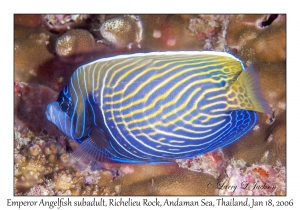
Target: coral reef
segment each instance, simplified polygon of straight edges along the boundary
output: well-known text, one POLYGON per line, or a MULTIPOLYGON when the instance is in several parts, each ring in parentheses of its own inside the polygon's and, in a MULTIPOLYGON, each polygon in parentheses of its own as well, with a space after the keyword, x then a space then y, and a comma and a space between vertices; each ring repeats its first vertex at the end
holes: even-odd
POLYGON ((247 135, 241 141, 237 141, 234 145, 224 148, 224 153, 236 159, 243 159, 249 164, 257 163, 261 158, 267 164, 276 165, 278 159, 284 166, 286 163, 286 76, 286 65, 285 61, 286 55, 286 19, 285 15, 278 15, 276 19, 272 18, 272 21, 268 21, 271 15, 232 15, 227 30, 226 40, 229 47, 235 51, 237 56, 241 58, 246 65, 254 64, 259 72, 263 94, 273 109, 274 115, 269 118, 259 114, 258 128, 247 135), (262 26, 263 21, 267 21, 268 25, 262 26))
POLYGON ((65 137, 59 137, 56 139, 47 135, 36 136, 30 131, 22 134, 15 130, 15 153, 14 157, 15 165, 15 194, 18 195, 116 195, 120 193, 120 186, 117 185, 109 186, 102 185, 101 183, 110 184, 110 180, 112 179, 111 173, 104 171, 86 172, 88 171, 80 171, 70 166, 70 153, 66 152, 68 141, 65 137))
POLYGON ((227 44, 225 40, 227 29, 229 22, 229 17, 224 15, 199 15, 198 17, 192 18, 191 17, 189 25, 188 27, 190 34, 199 38, 205 40, 205 45, 204 43, 203 49, 213 49, 216 51, 228 51, 227 44))
POLYGON ((181 160, 183 159, 177 159, 176 161, 180 167, 190 169, 188 170, 199 172, 206 173, 212 176, 217 179, 220 175, 220 174, 224 172, 227 165, 227 161, 224 159, 224 155, 221 149, 218 150, 213 152, 212 152, 199 156, 194 157, 194 158, 187 159, 181 160))
MULTIPOLYGON (((286 195, 286 168, 279 161, 275 165, 257 164, 253 164, 249 168, 244 160, 234 160, 236 159, 227 160, 224 155, 221 149, 217 150, 218 151, 208 153, 204 155, 185 160, 176 160, 179 166, 190 170, 204 173, 212 176, 216 179, 221 181, 217 182, 219 183, 209 182, 209 188, 216 189, 216 193, 219 195, 286 195), (225 178, 219 179, 225 176, 225 178)), ((264 158, 266 159, 268 154, 264 154, 264 158)), ((260 161, 264 163, 264 160, 260 161)))
POLYGON ((268 19, 272 15, 239 15, 235 16, 231 16, 230 22, 227 31, 226 41, 231 47, 235 47, 239 53, 237 54, 240 56, 249 58, 244 62, 246 63, 258 61, 263 62, 280 62, 285 61, 286 55, 286 35, 285 31, 286 25, 286 19, 285 15, 280 15, 275 19, 267 25, 262 26, 262 22, 268 19))
POLYGON ((43 21, 44 21, 46 26, 50 28, 51 30, 56 31, 62 31, 77 27, 84 26, 86 21, 90 16, 91 15, 85 14, 46 14, 48 15, 43 15, 43 21))
POLYGON ((135 45, 140 48, 141 47, 140 45, 142 40, 143 32, 140 19, 138 16, 130 15, 123 15, 125 16, 121 16, 106 20, 101 26, 100 29, 101 34, 104 39, 110 44, 118 48, 126 48, 131 49, 133 45, 135 45))
POLYGON ((37 76, 39 67, 46 63, 50 60, 54 58, 54 48, 55 36, 48 31, 42 28, 38 30, 24 26, 16 25, 14 32, 14 56, 16 61, 15 64, 15 81, 20 82, 38 81, 39 79, 37 76))
MULTIPOLYGON (((207 183, 211 183, 216 184, 216 180, 211 176, 203 173, 199 173, 185 170, 186 169, 177 168, 176 170, 172 170, 169 174, 166 175, 156 176, 151 179, 147 179, 139 182, 136 181, 132 184, 128 186, 122 186, 122 190, 120 194, 123 195, 215 195, 214 189, 207 187, 207 183)), ((160 171, 162 169, 160 165, 160 171)))
POLYGON ((246 167, 246 162, 242 161, 238 161, 232 160, 226 169, 227 177, 219 182, 219 187, 218 194, 221 195, 286 195, 286 172, 285 167, 280 164, 275 165, 277 166, 265 165, 258 165, 254 164, 250 167, 246 167), (226 186, 236 186, 236 190, 235 188, 225 187, 226 186))
POLYGON ((14 73, 14 128, 15 195, 285 195, 286 133, 286 15, 139 15, 50 15, 14 15, 14 45, 15 66, 14 73), (258 68, 263 94, 273 109, 273 116, 268 116, 258 113, 258 121, 254 129, 238 141, 220 150, 186 160, 174 160, 174 164, 148 165, 111 164, 108 170, 96 171, 84 171, 69 163, 70 154, 79 144, 65 137, 45 116, 46 105, 51 101, 55 101, 60 91, 66 84, 70 76, 76 68, 86 63, 103 57, 138 52, 163 51, 168 50, 207 50, 226 51, 239 57, 246 66, 252 64, 258 68), (240 186, 242 180, 247 180, 252 187, 256 183, 278 187, 274 189, 237 190, 233 192, 228 189, 219 189, 219 183, 227 183, 240 186))
POLYGON ((62 57, 68 57, 73 56, 77 54, 80 54, 92 52, 94 49, 95 41, 93 36, 88 31, 81 29, 72 29, 70 30, 69 30, 61 36, 56 40, 55 49, 57 54, 62 57))
POLYGON ((28 128, 34 132, 38 133, 42 131, 42 130, 46 130, 51 133, 52 132, 58 133, 60 132, 54 125, 48 124, 48 120, 46 119, 45 112, 46 107, 48 103, 52 101, 57 99, 58 93, 47 87, 39 84, 19 82, 15 82, 14 87, 14 120, 16 129, 20 131, 25 130, 28 128))

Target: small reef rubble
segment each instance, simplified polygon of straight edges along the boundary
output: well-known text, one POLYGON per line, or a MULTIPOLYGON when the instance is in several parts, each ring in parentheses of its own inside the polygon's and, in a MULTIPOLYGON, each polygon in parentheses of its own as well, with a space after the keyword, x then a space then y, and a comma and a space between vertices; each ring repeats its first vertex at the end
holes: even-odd
POLYGON ((226 167, 228 163, 227 162, 224 158, 224 155, 222 149, 218 149, 218 150, 199 156, 193 157, 195 158, 183 159, 177 159, 176 161, 179 167, 186 168, 189 170, 208 174, 212 176, 216 179, 220 176, 221 173, 224 173, 226 167))
POLYGON ((142 14, 114 15, 50 14, 46 15, 15 15, 14 40, 14 146, 14 195, 286 195, 286 46, 286 15, 204 15, 184 14, 176 15, 168 14, 152 15, 142 14), (69 163, 70 154, 78 146, 76 142, 64 136, 45 116, 46 105, 51 101, 55 101, 59 93, 77 67, 100 58, 123 54, 157 51, 170 51, 173 50, 213 50, 231 53, 241 59, 246 66, 252 64, 258 69, 263 93, 273 110, 273 116, 266 116, 258 113, 258 122, 252 131, 235 143, 213 152, 185 160, 177 160, 172 164, 154 165, 150 164, 140 165, 120 164, 114 165, 108 170, 82 170, 69 163), (276 186, 276 189, 256 188, 252 190, 232 190, 221 187, 222 183, 239 187, 243 181, 247 181, 248 186, 276 186))
POLYGON ((108 171, 97 171, 91 172, 78 170, 70 165, 68 148, 74 146, 69 144, 69 139, 63 136, 55 137, 43 134, 38 136, 29 131, 23 134, 15 130, 15 149, 14 158, 15 166, 14 170, 15 180, 14 186, 15 190, 15 195, 116 195, 120 194, 120 185, 116 184, 111 184, 112 176, 108 171), (105 183, 110 185, 101 185, 101 183, 105 183))

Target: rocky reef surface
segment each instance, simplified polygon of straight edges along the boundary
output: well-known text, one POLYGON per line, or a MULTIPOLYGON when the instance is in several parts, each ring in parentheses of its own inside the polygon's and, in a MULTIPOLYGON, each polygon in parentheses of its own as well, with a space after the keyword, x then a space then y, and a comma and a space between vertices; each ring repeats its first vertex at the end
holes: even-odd
POLYGON ((286 195, 286 51, 286 15, 136 15, 14 15, 14 147, 14 195, 286 195), (274 114, 271 118, 258 113, 259 119, 254 129, 238 141, 222 149, 187 160, 176 160, 175 164, 141 165, 115 164, 108 170, 81 170, 69 163, 70 153, 78 146, 76 142, 64 136, 45 116, 46 104, 55 100, 73 72, 79 66, 102 57, 139 52, 162 51, 168 50, 211 50, 228 52, 238 57, 247 65, 253 64, 258 69, 264 96, 272 108, 274 114), (235 190, 232 186, 238 186, 235 190))

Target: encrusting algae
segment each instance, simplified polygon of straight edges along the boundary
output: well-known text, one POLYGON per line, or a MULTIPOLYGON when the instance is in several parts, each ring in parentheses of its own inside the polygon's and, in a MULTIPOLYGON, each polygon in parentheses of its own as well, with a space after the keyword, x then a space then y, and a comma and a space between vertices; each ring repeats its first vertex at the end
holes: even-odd
POLYGON ((286 189, 286 70, 286 15, 15 15, 15 60, 15 105, 14 154, 15 171, 14 195, 286 195, 286 189), (228 52, 241 59, 246 66, 253 65, 257 68, 261 83, 263 96, 269 103, 273 112, 271 116, 258 113, 258 120, 253 129, 238 141, 219 150, 184 160, 178 159, 172 164, 143 164, 139 165, 119 163, 115 164, 107 163, 106 169, 98 170, 97 166, 85 170, 70 164, 70 155, 79 144, 66 136, 46 119, 45 112, 47 104, 57 99, 59 93, 66 84, 76 68, 89 62, 102 58, 122 54, 131 54, 139 52, 166 51, 171 50, 210 50, 228 52), (234 186, 240 186, 245 179, 254 190, 226 188, 227 182, 234 186), (108 25, 115 25, 108 30, 108 25))

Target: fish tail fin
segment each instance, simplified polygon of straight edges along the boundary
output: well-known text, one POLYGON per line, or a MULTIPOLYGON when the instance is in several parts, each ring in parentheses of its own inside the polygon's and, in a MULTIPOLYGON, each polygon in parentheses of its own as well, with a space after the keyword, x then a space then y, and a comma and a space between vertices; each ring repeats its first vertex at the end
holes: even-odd
POLYGON ((108 146, 106 137, 102 134, 98 135, 99 136, 92 135, 81 143, 71 155, 71 159, 79 168, 84 169, 91 169, 92 171, 97 170, 106 169, 106 165, 113 162, 113 161, 110 160, 111 156, 111 154, 109 151, 109 146, 108 146))
POLYGON ((253 65, 249 65, 246 70, 242 71, 237 80, 230 86, 228 94, 229 98, 232 97, 237 100, 238 106, 238 108, 243 109, 252 110, 264 113, 271 115, 272 114, 272 110, 266 99, 263 97, 260 84, 259 77, 258 73, 256 69, 253 65))

